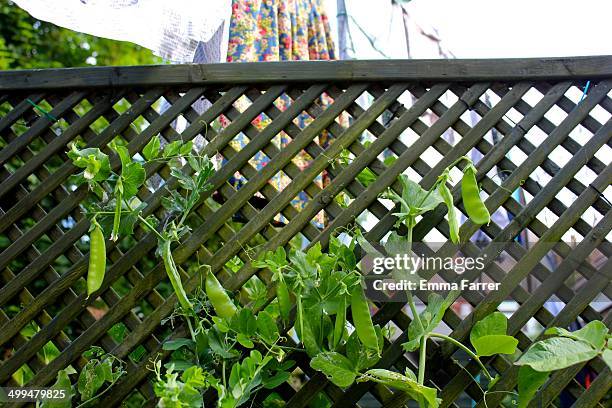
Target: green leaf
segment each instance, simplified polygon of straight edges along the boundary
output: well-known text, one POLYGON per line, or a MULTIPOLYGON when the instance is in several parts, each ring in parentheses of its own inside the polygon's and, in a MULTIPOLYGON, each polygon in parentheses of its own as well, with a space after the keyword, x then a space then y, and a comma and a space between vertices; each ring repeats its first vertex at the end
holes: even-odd
POLYGON ((607 365, 612 371, 612 350, 608 348, 607 348, 603 351, 602 356, 602 358, 607 365))
POLYGON ((536 342, 528 351, 527 350, 515 364, 520 365, 527 365, 537 371, 544 372, 552 371, 562 369, 573 365, 591 360, 598 355, 598 351, 593 349, 591 345, 585 342, 563 337, 556 337, 536 342))
POLYGON ((201 367, 196 366, 192 366, 184 371, 181 376, 181 380, 186 384, 193 387, 197 388, 204 387, 206 383, 206 377, 201 367))
POLYGON ((376 175, 373 171, 366 167, 357 175, 357 178, 361 184, 365 187, 367 187, 371 184, 376 181, 377 177, 376 175))
POLYGON ((246 308, 241 308, 237 314, 233 316, 230 322, 230 325, 235 331, 243 333, 248 336, 255 336, 257 328, 257 323, 256 319, 251 310, 246 308))
POLYGON ((232 358, 236 356, 236 352, 229 348, 223 342, 220 337, 221 337, 217 331, 213 329, 207 331, 208 337, 208 343, 213 353, 218 355, 223 358, 232 358))
POLYGON ((405 392, 416 401, 421 401, 425 404, 421 407, 437 408, 440 404, 440 400, 437 397, 437 390, 420 384, 413 378, 391 371, 384 369, 372 369, 368 371, 357 380, 359 382, 372 381, 392 387, 405 392))
POLYGON ((308 260, 305 253, 301 251, 295 251, 289 255, 289 259, 293 267, 298 273, 301 277, 302 280, 306 281, 315 279, 317 275, 317 268, 316 264, 311 264, 308 260))
POLYGON ((411 180, 405 175, 400 175, 400 181, 403 187, 401 197, 403 201, 403 205, 407 205, 407 210, 402 208, 402 211, 407 212, 412 216, 416 217, 433 209, 444 201, 437 190, 429 192, 425 190, 417 183, 411 180))
POLYGON ((188 175, 184 173, 181 169, 173 168, 172 167, 170 174, 177 179, 182 188, 186 189, 187 190, 194 190, 196 189, 196 185, 194 180, 188 175))
POLYGON ((169 370, 171 368, 174 370, 179 371, 183 371, 193 366, 193 362, 184 360, 173 360, 168 363, 164 364, 164 367, 169 370))
POLYGON ((344 356, 336 352, 323 352, 314 357, 311 362, 311 367, 316 370, 323 372, 331 382, 340 387, 345 388, 351 385, 354 381, 358 373, 354 371, 352 363, 344 356))
POLYGON ((111 358, 106 358, 97 366, 95 371, 97 375, 103 377, 105 381, 112 382, 113 380, 113 362, 111 358))
POLYGON ((128 200, 134 196, 135 196, 139 189, 144 183, 146 175, 142 164, 131 160, 131 156, 127 148, 124 146, 113 144, 112 148, 116 151, 120 158, 122 166, 121 177, 121 182, 123 198, 124 200, 128 200))
POLYGON ((77 388, 81 396, 81 401, 85 401, 92 398, 103 384, 105 380, 104 376, 100 375, 101 373, 98 368, 99 362, 98 360, 90 360, 84 367, 79 376, 77 384, 77 388))
POLYGON ((284 383, 289 379, 290 375, 291 374, 285 371, 282 371, 275 374, 275 375, 271 377, 267 377, 262 380, 262 385, 267 389, 273 389, 279 386, 284 383))
POLYGON ((102 356, 107 353, 101 347, 97 346, 91 346, 88 350, 83 353, 83 357, 89 359, 93 359, 93 358, 102 356))
POLYGON ((355 371, 360 371, 374 366, 381 358, 375 350, 363 347, 355 331, 349 337, 346 343, 346 356, 352 363, 355 371))
POLYGON ((479 338, 472 343, 478 356, 491 356, 497 354, 507 354, 511 355, 515 353, 518 342, 518 340, 511 336, 505 335, 487 335, 479 338))
POLYGON ((264 310, 258 313, 257 318, 257 332, 264 342, 268 344, 273 344, 278 340, 279 336, 278 328, 275 320, 270 313, 264 310))
POLYGON ((164 342, 162 348, 164 350, 172 351, 177 350, 182 347, 186 347, 190 349, 194 349, 195 343, 192 339, 182 338, 176 338, 178 339, 169 340, 164 342))
POLYGON ((529 366, 521 366, 518 375, 518 391, 519 395, 518 400, 518 408, 526 408, 538 390, 549 378, 549 372, 542 372, 534 370, 529 366))
POLYGON ((242 333, 238 333, 236 339, 240 344, 246 348, 248 348, 250 349, 254 347, 254 345, 253 341, 249 339, 246 335, 242 333))
POLYGON ((180 141, 175 141, 168 144, 164 146, 163 153, 163 157, 166 158, 178 155, 182 145, 182 141, 178 140, 180 141))
POLYGON ((473 328, 470 334, 470 341, 474 347, 478 356, 489 356, 497 354, 514 354, 518 341, 513 337, 506 335, 507 331, 507 318, 502 312, 494 312, 476 323, 473 328))
POLYGON ((56 381, 51 387, 52 390, 64 390, 66 394, 66 398, 61 400, 57 400, 49 399, 43 401, 40 408, 72 408, 71 400, 73 395, 72 386, 70 380, 68 376, 69 369, 68 369, 58 371, 56 381))
POLYGON ((440 295, 436 293, 429 294, 428 303, 424 311, 420 313, 420 318, 423 328, 419 325, 417 320, 413 319, 409 325, 408 330, 408 339, 410 340, 402 345, 406 351, 413 351, 418 349, 421 338, 425 335, 430 333, 438 326, 442 319, 445 312, 452 303, 454 298, 454 292, 450 292, 448 296, 444 298, 440 295))
POLYGON ((121 178, 123 182, 123 186, 124 192, 123 196, 124 200, 128 200, 136 195, 139 189, 144 183, 146 175, 145 171, 141 163, 135 162, 130 162, 122 167, 122 171, 121 178))
POLYGON ((303 325, 304 333, 298 332, 299 337, 301 338, 308 355, 311 357, 318 355, 321 351, 321 346, 318 341, 318 336, 315 335, 315 330, 320 322, 321 318, 313 318, 318 314, 311 313, 316 309, 311 309, 311 312, 306 311, 304 316, 303 325))
POLYGON ((123 168, 131 162, 131 156, 128 149, 124 146, 122 145, 118 145, 115 143, 111 143, 110 147, 117 153, 120 159, 123 168))
POLYGON ((143 149, 142 152, 143 155, 146 160, 150 160, 154 159, 158 157, 160 152, 160 142, 159 135, 157 135, 151 139, 143 149))
POLYGON ((590 322, 582 328, 576 331, 571 332, 563 328, 554 327, 546 330, 545 334, 551 335, 555 335, 583 341, 592 345, 596 349, 601 349, 604 347, 606 340, 606 336, 608 333, 608 329, 603 322, 596 320, 591 322, 590 322))
POLYGON ((182 145, 179 150, 180 155, 185 156, 190 154, 192 150, 193 146, 193 142, 191 140, 189 141, 188 141, 183 144, 182 145))
POLYGON ((66 153, 75 166, 84 169, 82 174, 85 179, 89 181, 102 181, 107 180, 111 173, 109 157, 98 148, 89 148, 78 150, 74 144, 73 144, 70 151, 66 153))

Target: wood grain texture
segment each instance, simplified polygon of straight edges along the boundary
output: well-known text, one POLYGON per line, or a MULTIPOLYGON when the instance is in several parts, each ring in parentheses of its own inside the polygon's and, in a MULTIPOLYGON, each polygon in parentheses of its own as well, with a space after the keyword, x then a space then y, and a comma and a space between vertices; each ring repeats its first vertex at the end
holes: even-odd
POLYGON ((0 91, 29 89, 36 90, 48 89, 167 85, 194 85, 310 82, 314 80, 325 82, 378 81, 384 82, 428 81, 489 81, 563 79, 598 79, 608 77, 612 74, 612 56, 536 58, 531 59, 445 60, 312 61, 186 65, 173 65, 126 67, 103 67, 8 71, 0 72, 0 91))

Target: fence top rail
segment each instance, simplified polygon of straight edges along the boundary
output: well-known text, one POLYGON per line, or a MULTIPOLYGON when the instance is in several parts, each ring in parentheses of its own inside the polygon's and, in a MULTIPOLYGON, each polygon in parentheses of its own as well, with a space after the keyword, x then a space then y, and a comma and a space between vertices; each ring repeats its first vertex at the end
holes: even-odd
POLYGON ((612 55, 597 56, 549 58, 425 60, 370 60, 348 61, 311 61, 202 64, 102 67, 24 70, 11 70, 0 72, 0 91, 42 89, 174 85, 236 84, 312 82, 397 81, 409 82, 413 81, 430 82, 448 81, 455 82, 533 80, 594 79, 612 76, 612 55))

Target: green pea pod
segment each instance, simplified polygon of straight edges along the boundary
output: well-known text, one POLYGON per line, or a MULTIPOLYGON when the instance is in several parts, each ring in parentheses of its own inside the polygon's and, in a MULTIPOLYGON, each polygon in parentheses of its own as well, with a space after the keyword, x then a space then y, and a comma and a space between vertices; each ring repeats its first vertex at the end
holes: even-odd
POLYGON ((308 320, 304 320, 303 325, 302 343, 303 343, 308 355, 312 358, 321 352, 321 349, 318 341, 317 340, 312 328, 308 320))
POLYGON ((321 350, 318 343, 311 326, 307 320, 304 315, 304 309, 303 305, 301 301, 301 297, 296 295, 297 305, 297 319, 295 328, 298 336, 306 351, 309 356, 313 357, 322 351, 321 350))
POLYGON ((282 319, 284 323, 287 323, 289 320, 291 308, 291 303, 289 291, 286 282, 283 280, 279 280, 277 284, 276 291, 279 307, 280 314, 282 319))
POLYGON ((352 317, 356 332, 360 340, 365 347, 375 350, 379 353, 378 340, 374 326, 371 317, 368 303, 360 283, 353 288, 351 295, 351 305, 352 317))
POLYGON ((333 335, 333 342, 332 347, 334 350, 337 349, 344 334, 346 322, 346 297, 342 296, 338 307, 338 311, 336 315, 335 323, 333 335))
POLYGON ((456 244, 459 243, 459 224, 457 215, 452 194, 444 181, 443 181, 438 184, 438 191, 448 209, 448 218, 450 237, 452 242, 456 244))
POLYGON ((87 298, 89 296, 100 288, 104 280, 106 265, 106 254, 105 241, 102 230, 99 224, 94 218, 91 222, 90 235, 90 242, 89 265, 87 279, 87 298))
POLYGON ((205 284, 206 293, 217 315, 222 318, 230 318, 237 313, 237 309, 225 290, 212 272, 209 271, 205 284))
POLYGON ((116 201, 114 217, 113 222, 113 227, 110 239, 115 242, 118 238, 121 217, 122 203, 123 189, 121 179, 117 179, 117 185, 115 191, 115 195, 116 201))
POLYGON ((187 296, 182 284, 181 278, 171 253, 171 240, 164 240, 162 243, 162 257, 166 271, 181 306, 186 310, 191 310, 193 307, 187 296))
POLYGON ((476 178, 476 169, 472 164, 468 164, 464 170, 464 173, 461 184, 462 188, 462 197, 464 206, 468 216, 475 223, 481 225, 490 223, 490 214, 482 200, 479 193, 479 189, 476 178))

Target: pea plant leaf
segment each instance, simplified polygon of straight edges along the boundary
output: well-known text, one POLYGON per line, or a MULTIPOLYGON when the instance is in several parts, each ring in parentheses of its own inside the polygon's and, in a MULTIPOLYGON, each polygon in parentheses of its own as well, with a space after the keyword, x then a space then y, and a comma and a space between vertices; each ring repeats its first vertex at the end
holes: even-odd
POLYGON ((192 150, 193 146, 193 141, 189 140, 189 141, 183 143, 179 149, 179 154, 183 156, 186 156, 190 154, 192 150))
POLYGON ((258 326, 256 318, 251 310, 246 308, 241 308, 239 312, 232 317, 230 323, 231 328, 238 333, 242 333, 247 336, 250 337, 255 335, 257 330, 258 326))
POLYGON ((160 153, 160 147, 161 143, 160 142, 159 135, 157 135, 151 139, 143 149, 142 153, 145 159, 149 161, 154 159, 158 157, 160 153))
POLYGON ((254 344, 252 340, 244 334, 242 333, 238 333, 236 337, 236 340, 244 347, 250 349, 254 347, 254 344))
POLYGON ((603 351, 602 356, 602 358, 607 365, 612 371, 612 349, 608 348, 607 348, 603 351))
POLYGON ((176 339, 168 340, 163 343, 162 348, 164 350, 172 351, 177 350, 182 347, 192 348, 195 347, 195 343, 192 339, 182 338, 178 338, 176 339))
POLYGON ((550 373, 537 371, 526 365, 519 368, 518 379, 518 408, 526 408, 540 387, 548 380, 550 373))
POLYGON ((421 407, 434 408, 439 407, 441 400, 437 398, 437 390, 433 388, 427 387, 418 383, 415 378, 407 376, 391 371, 384 369, 370 369, 356 380, 359 382, 372 381, 406 392, 412 398, 418 402, 422 402, 421 407))
POLYGON ((163 151, 163 157, 166 158, 178 155, 180 151, 182 145, 182 141, 178 140, 178 141, 171 142, 164 146, 163 151))
POLYGON ((128 200, 136 195, 139 189, 144 183, 146 175, 145 171, 141 163, 132 160, 131 156, 128 150, 125 146, 113 144, 111 145, 112 149, 116 151, 120 159, 122 168, 121 173, 122 197, 124 200, 128 200))
POLYGON ((123 199, 128 200, 136 195, 140 187, 144 184, 146 175, 145 171, 141 163, 135 162, 131 162, 122 167, 121 177, 123 184, 123 199))
POLYGON ((562 369, 573 365, 591 360, 599 354, 599 351, 593 348, 590 344, 580 340, 576 340, 565 337, 554 337, 544 340, 538 341, 525 352, 515 364, 520 365, 527 365, 537 371, 544 372, 552 371, 562 369))
POLYGON ((297 275, 298 281, 312 282, 316 279, 317 273, 317 266, 309 262, 305 253, 301 251, 293 251, 289 256, 291 264, 297 275))
POLYGON ((181 376, 181 380, 183 384, 182 390, 180 392, 180 401, 186 405, 184 406, 192 407, 203 406, 201 390, 207 388, 206 376, 201 367, 194 366, 192 365, 183 372, 181 376))
POLYGON ((322 352, 314 357, 311 362, 311 367, 316 370, 323 372, 331 382, 340 387, 345 388, 352 384, 358 374, 353 367, 353 363, 340 353, 334 352, 322 352))
POLYGON ((494 312, 476 323, 473 328, 470 334, 470 341, 475 349, 478 356, 489 356, 497 354, 513 354, 516 350, 518 340, 510 336, 506 335, 507 331, 507 318, 502 312, 494 312))
POLYGON ((208 344, 212 352, 225 359, 236 358, 237 352, 230 347, 223 341, 223 337, 220 332, 213 328, 207 330, 208 344))
POLYGON ((429 191, 425 190, 417 183, 411 180, 405 175, 400 175, 400 181, 403 187, 401 197, 402 213, 407 213, 411 216, 415 217, 434 209, 444 201, 437 190, 429 191))
POLYGON ((105 382, 105 377, 99 368, 100 361, 96 359, 89 361, 83 368, 79 376, 77 384, 77 388, 81 396, 81 400, 84 401, 88 400, 94 396, 98 390, 105 382))
POLYGON ((55 399, 47 399, 42 402, 41 408, 72 408, 71 400, 73 396, 73 392, 71 383, 70 379, 68 375, 69 370, 65 369, 58 372, 56 381, 51 387, 52 390, 64 390, 66 393, 66 398, 54 400, 55 399))
POLYGON ((423 327, 419 325, 417 320, 413 319, 409 325, 408 330, 408 337, 409 341, 403 344, 404 349, 409 352, 418 349, 421 338, 430 333, 439 325, 446 311, 453 301, 455 292, 452 292, 445 298, 436 293, 429 294, 428 303, 424 311, 420 315, 421 322, 423 327))
POLYGON ((380 357, 376 351, 365 347, 364 348, 360 341, 355 331, 349 337, 346 343, 346 355, 348 359, 352 364, 354 369, 358 372, 373 366, 380 360, 380 357))
POLYGON ((265 342, 268 344, 273 344, 278 340, 279 336, 278 328, 275 320, 270 313, 264 310, 259 312, 256 319, 257 331, 258 336, 265 342))
POLYGON ((273 389, 279 386, 287 381, 290 377, 290 373, 285 371, 276 373, 272 376, 268 377, 264 376, 262 383, 265 389, 273 389))
POLYGON ((603 322, 596 320, 587 324, 582 328, 576 331, 571 332, 563 328, 555 327, 546 330, 545 334, 551 335, 555 335, 583 341, 591 345, 596 349, 602 349, 606 342, 606 337, 608 333, 608 329, 603 322))
POLYGON ((98 148, 86 148, 79 151, 74 143, 71 146, 71 150, 66 153, 76 167, 83 168, 83 172, 78 175, 89 182, 104 181, 111 175, 110 162, 108 156, 98 148))

